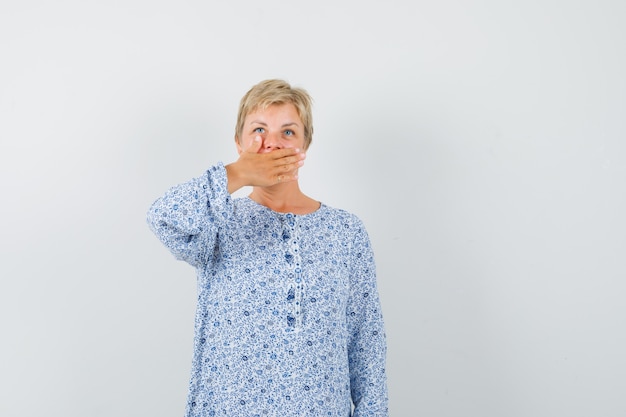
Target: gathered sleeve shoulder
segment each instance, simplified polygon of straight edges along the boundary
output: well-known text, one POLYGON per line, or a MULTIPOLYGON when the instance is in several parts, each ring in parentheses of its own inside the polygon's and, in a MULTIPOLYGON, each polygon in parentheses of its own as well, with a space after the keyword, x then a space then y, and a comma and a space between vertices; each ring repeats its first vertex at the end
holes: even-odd
POLYGON ((348 325, 348 348, 351 394, 354 405, 354 417, 362 417, 369 416, 388 417, 388 398, 386 374, 386 338, 379 296, 376 281, 376 270, 373 252, 367 232, 361 220, 355 218, 354 226, 355 232, 350 252, 349 266, 350 276, 350 293, 346 312, 348 325))
POLYGON ((207 170, 203 175, 171 188, 153 203, 148 212, 147 221, 151 229, 161 241, 174 255, 178 260, 183 260, 196 267, 206 264, 215 246, 219 229, 224 225, 233 211, 232 204, 232 198, 228 192, 226 170, 221 162, 207 170))

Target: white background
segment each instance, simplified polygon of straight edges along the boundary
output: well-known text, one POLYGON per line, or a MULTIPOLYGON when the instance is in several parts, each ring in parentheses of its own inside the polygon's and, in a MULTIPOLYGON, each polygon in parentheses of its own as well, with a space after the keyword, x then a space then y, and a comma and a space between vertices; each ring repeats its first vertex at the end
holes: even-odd
POLYGON ((280 77, 309 91, 314 98, 315 137, 300 179, 304 191, 327 204, 350 210, 364 219, 374 246, 389 347, 388 367, 391 416, 404 416, 626 416, 626 220, 626 3, 620 0, 262 1, 4 1, 0 5, 0 254, 0 416, 182 416, 192 355, 195 271, 171 256, 150 232, 144 220, 149 204, 170 186, 201 174, 212 163, 236 159, 233 135, 238 100, 256 81, 280 77))

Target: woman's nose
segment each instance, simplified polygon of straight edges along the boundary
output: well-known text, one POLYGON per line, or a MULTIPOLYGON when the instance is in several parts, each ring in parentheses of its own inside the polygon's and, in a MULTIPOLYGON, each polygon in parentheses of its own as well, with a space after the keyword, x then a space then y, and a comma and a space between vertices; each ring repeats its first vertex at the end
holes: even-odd
POLYGON ((271 133, 267 133, 264 139, 264 144, 263 144, 266 149, 270 149, 279 148, 280 146, 280 138, 279 134, 271 133))

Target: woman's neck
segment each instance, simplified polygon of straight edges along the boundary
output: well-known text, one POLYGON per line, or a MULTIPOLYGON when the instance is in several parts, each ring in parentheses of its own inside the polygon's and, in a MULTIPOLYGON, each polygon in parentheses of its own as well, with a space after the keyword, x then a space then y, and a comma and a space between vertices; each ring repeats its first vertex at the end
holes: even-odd
POLYGON ((298 214, 299 215, 308 214, 313 212, 320 208, 321 203, 305 195, 299 188, 298 183, 285 183, 269 187, 254 187, 249 196, 249 198, 257 203, 277 212, 298 214))

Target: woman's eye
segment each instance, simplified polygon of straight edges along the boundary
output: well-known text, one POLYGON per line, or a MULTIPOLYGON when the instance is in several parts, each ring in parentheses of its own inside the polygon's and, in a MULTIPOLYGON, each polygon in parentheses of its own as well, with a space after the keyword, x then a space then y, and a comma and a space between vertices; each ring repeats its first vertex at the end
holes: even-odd
POLYGON ((294 134, 295 133, 291 130, 286 130, 285 133, 285 135, 290 136, 294 134))
POLYGON ((255 128, 253 132, 256 133, 262 133, 264 132, 264 128, 260 127, 256 127, 258 128, 255 128))

